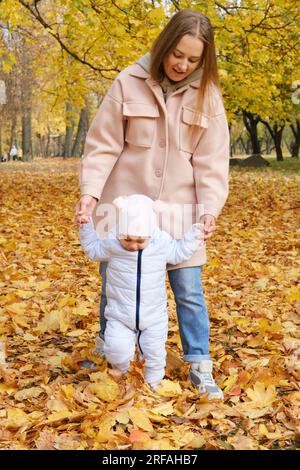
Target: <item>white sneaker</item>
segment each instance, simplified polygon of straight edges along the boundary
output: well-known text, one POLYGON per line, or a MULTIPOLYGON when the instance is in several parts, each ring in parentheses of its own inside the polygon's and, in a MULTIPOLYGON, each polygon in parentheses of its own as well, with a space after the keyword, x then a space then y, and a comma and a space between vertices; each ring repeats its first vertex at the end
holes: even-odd
POLYGON ((95 350, 94 348, 93 353, 101 358, 105 357, 104 356, 104 340, 99 336, 97 336, 95 342, 95 350))
POLYGON ((192 383, 198 390, 200 394, 208 393, 208 399, 224 399, 224 395, 222 391, 215 382, 215 381, 212 375, 212 371, 213 365, 212 361, 207 359, 203 359, 197 363, 192 363, 190 371, 190 378, 192 383))
POLYGON ((149 382, 148 384, 150 388, 153 392, 156 392, 157 390, 161 385, 161 381, 153 383, 150 384, 149 382))

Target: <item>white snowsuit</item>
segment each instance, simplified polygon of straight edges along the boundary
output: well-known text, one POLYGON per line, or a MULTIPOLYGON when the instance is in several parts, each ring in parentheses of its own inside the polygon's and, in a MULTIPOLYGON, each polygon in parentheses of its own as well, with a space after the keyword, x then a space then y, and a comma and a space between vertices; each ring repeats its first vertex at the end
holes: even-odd
POLYGON ((178 264, 190 258, 204 241, 198 239, 202 232, 194 224, 181 240, 175 240, 167 233, 155 227, 150 241, 144 250, 129 251, 122 247, 117 236, 118 228, 111 232, 107 238, 101 239, 94 229, 91 221, 79 230, 81 244, 87 256, 93 260, 108 261, 106 293, 107 299, 107 305, 105 309, 106 323, 104 352, 107 360, 114 366, 125 372, 134 358, 136 337, 140 353, 145 359, 145 378, 149 384, 156 384, 163 378, 166 361, 165 345, 168 327, 167 300, 165 281, 166 263, 178 264))

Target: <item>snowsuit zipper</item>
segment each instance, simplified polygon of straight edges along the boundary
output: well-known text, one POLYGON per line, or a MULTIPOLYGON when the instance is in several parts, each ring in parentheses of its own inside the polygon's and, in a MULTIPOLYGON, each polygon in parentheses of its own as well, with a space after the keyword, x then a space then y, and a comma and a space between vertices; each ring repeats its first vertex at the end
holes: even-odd
POLYGON ((141 278, 141 266, 142 254, 143 250, 138 250, 137 267, 137 275, 136 296, 136 329, 138 333, 137 342, 138 342, 138 346, 140 350, 141 354, 143 354, 142 349, 141 350, 139 339, 140 341, 141 331, 140 332, 139 327, 140 303, 140 298, 141 278))

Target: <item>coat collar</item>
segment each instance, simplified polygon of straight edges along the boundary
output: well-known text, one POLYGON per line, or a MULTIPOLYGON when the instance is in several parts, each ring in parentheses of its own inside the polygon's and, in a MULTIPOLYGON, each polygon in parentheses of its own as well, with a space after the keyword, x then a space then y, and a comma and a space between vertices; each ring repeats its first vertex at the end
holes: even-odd
MULTIPOLYGON (((140 78, 147 79, 148 82, 152 84, 156 84, 155 80, 153 80, 148 72, 139 65, 135 64, 130 67, 130 70, 129 75, 131 75, 140 78)), ((190 86, 194 88, 199 88, 200 86, 200 79, 198 79, 194 81, 189 83, 190 86)))

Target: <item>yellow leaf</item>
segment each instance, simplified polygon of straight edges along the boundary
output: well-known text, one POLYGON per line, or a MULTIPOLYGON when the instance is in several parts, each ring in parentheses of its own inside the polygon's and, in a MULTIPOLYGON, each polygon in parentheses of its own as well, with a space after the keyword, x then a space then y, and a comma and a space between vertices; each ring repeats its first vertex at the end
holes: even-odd
POLYGON ((260 290, 265 290, 267 285, 269 281, 269 278, 265 277, 260 278, 258 281, 257 280, 254 284, 255 287, 260 290))
POLYGON ((67 305, 72 306, 74 306, 76 304, 77 300, 76 298, 68 296, 67 296, 62 299, 59 300, 58 304, 58 308, 61 309, 67 305))
POLYGON ((8 428, 17 428, 26 425, 30 423, 30 421, 27 415, 22 409, 16 408, 11 408, 7 410, 7 419, 5 423, 5 427, 8 428))
POLYGON ((162 396, 169 397, 174 397, 182 394, 182 390, 180 385, 178 382, 174 382, 170 380, 166 379, 165 379, 163 380, 162 380, 160 385, 157 390, 157 393, 162 396))
POLYGON ((65 333, 69 327, 70 326, 68 320, 68 319, 64 313, 57 310, 53 310, 45 315, 45 317, 40 322, 38 326, 38 329, 43 332, 48 331, 46 332, 54 330, 55 331, 59 330, 63 333, 65 333))
POLYGON ((270 432, 265 425, 263 423, 259 425, 259 433, 260 437, 264 437, 265 436, 269 439, 280 439, 282 436, 282 434, 279 429, 275 430, 275 432, 270 432))
POLYGON ((104 443, 108 441, 113 434, 112 429, 116 422, 116 419, 114 415, 107 415, 100 421, 99 426, 99 431, 96 437, 97 442, 104 443))
POLYGON ((286 294, 285 295, 286 300, 291 303, 295 302, 300 300, 300 283, 298 286, 294 286, 288 289, 286 294))
POLYGON ((126 410, 121 410, 120 412, 119 410, 116 416, 116 420, 121 424, 128 424, 129 420, 128 411, 126 410))
POLYGON ((96 395, 98 397, 102 400, 108 402, 112 402, 118 398, 119 396, 119 387, 116 382, 107 375, 102 381, 97 383, 93 383, 88 386, 89 391, 96 395))
POLYGON ((153 447, 154 449, 163 450, 178 450, 178 447, 174 447, 174 446, 168 438, 162 438, 164 439, 153 440, 153 447))
POLYGON ((194 437, 190 443, 189 444, 192 448, 196 449, 200 449, 202 447, 206 444, 206 441, 204 437, 199 435, 194 435, 194 437))
POLYGON ((256 404, 260 407, 264 407, 269 406, 276 400, 276 390, 274 385, 270 385, 266 388, 264 383, 258 382, 256 382, 253 388, 254 389, 248 388, 246 391, 247 396, 256 404))
POLYGON ((47 281, 42 281, 36 282, 35 286, 36 288, 36 290, 41 291, 46 289, 50 287, 51 287, 51 285, 50 281, 46 280, 47 281))
POLYGON ((167 402, 167 403, 159 405, 151 409, 152 413, 159 415, 163 415, 166 416, 171 415, 174 413, 174 409, 172 404, 171 402, 167 402))
POLYGON ((77 330, 72 331, 66 334, 66 336, 74 337, 78 337, 86 333, 86 330, 81 329, 77 329, 77 330))
POLYGON ((270 413, 271 408, 269 407, 258 408, 255 402, 245 402, 241 403, 236 406, 236 410, 240 412, 241 414, 246 416, 251 419, 255 419, 264 416, 269 413, 270 413))
POLYGON ((232 445, 235 450, 255 450, 256 446, 254 442, 250 437, 242 435, 237 435, 232 437, 228 437, 228 442, 232 445))
POLYGON ((65 384, 67 385, 63 385, 61 388, 65 395, 67 399, 69 399, 73 398, 75 391, 73 384, 65 384))
POLYGON ((236 382, 238 377, 237 374, 233 374, 235 375, 231 375, 223 382, 222 386, 224 393, 226 393, 231 390, 231 389, 236 382))
POLYGON ((8 393, 6 394, 11 395, 13 393, 15 393, 16 389, 13 387, 9 385, 7 385, 4 383, 0 383, 0 394, 4 393, 8 393))
POLYGON ((20 303, 17 303, 9 305, 6 307, 8 312, 14 314, 19 315, 23 315, 27 309, 28 308, 26 303, 24 302, 20 303))
POLYGON ((23 337, 24 340, 29 342, 34 341, 39 341, 39 338, 38 337, 31 334, 27 332, 27 333, 24 334, 23 337))
POLYGON ((46 404, 47 408, 51 411, 58 412, 62 412, 69 411, 69 410, 66 404, 60 399, 51 399, 46 402, 46 404))
POLYGON ((29 319, 22 315, 18 315, 13 318, 13 323, 21 327, 25 327, 23 328, 29 327, 28 323, 29 319))
POLYGON ((128 409, 129 416, 134 425, 146 431, 153 431, 153 427, 149 419, 145 413, 141 410, 137 408, 133 407, 133 408, 128 409))
POLYGON ((40 387, 31 387, 26 389, 18 391, 19 392, 15 393, 15 398, 16 400, 21 401, 31 398, 37 398, 42 392, 43 394, 43 389, 40 387))
POLYGON ((147 413, 148 416, 151 421, 157 423, 161 423, 168 424, 169 422, 168 418, 167 418, 162 415, 156 414, 154 413, 150 410, 148 410, 147 413))
POLYGON ((187 431, 182 431, 182 430, 178 428, 174 430, 172 434, 171 439, 173 439, 178 447, 181 447, 186 445, 190 443, 195 437, 194 433, 190 431, 186 430, 187 431))
POLYGON ((73 309, 73 311, 74 315, 87 316, 91 313, 90 312, 88 308, 84 305, 81 305, 73 309))
POLYGON ((66 411, 55 412, 50 414, 47 419, 47 424, 49 423, 53 423, 57 421, 63 420, 67 418, 70 418, 74 413, 70 412, 72 411, 64 410, 66 411))
POLYGON ((34 291, 27 291, 18 289, 15 293, 20 297, 24 299, 28 299, 34 296, 35 295, 34 291))

